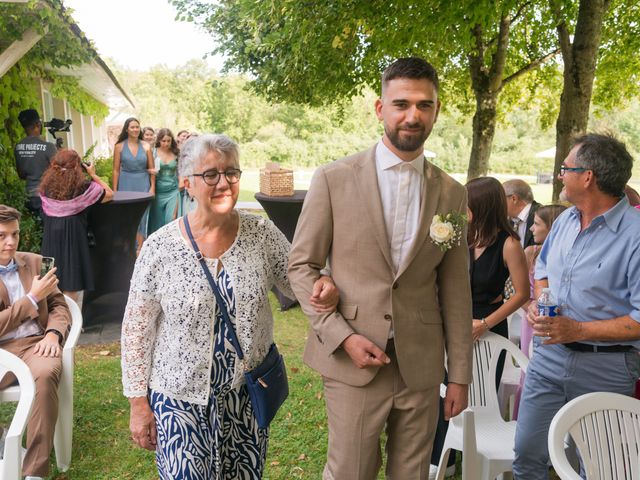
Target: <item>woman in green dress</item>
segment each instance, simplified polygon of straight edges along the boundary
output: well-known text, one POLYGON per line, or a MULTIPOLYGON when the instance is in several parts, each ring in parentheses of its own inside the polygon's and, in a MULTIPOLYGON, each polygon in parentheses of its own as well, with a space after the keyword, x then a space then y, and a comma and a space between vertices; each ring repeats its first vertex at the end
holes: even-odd
POLYGON ((181 182, 177 173, 179 151, 174 137, 171 131, 166 128, 158 129, 156 140, 155 168, 156 172, 156 195, 150 207, 148 226, 148 235, 182 215, 180 197, 180 188, 181 182))

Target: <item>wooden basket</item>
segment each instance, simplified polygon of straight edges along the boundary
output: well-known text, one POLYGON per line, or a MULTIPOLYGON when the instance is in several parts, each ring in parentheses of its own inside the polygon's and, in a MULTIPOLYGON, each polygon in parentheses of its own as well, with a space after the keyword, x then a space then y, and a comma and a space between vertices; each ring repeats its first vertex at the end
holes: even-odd
POLYGON ((269 196, 294 196, 293 170, 281 168, 277 164, 270 163, 264 168, 260 170, 260 192, 269 196))

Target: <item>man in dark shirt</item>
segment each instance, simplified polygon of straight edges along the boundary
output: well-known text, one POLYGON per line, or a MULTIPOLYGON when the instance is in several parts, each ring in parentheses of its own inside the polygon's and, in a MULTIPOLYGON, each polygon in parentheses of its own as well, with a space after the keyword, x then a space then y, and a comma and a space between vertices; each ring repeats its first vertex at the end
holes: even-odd
POLYGON ((39 217, 41 213, 41 202, 37 192, 41 177, 44 172, 49 166, 51 160, 57 151, 56 146, 52 143, 44 141, 40 136, 42 132, 42 123, 36 109, 28 109, 19 113, 18 118, 25 131, 27 136, 23 139, 15 146, 14 151, 16 162, 16 166, 19 177, 26 180, 27 193, 29 197, 26 207, 39 217))

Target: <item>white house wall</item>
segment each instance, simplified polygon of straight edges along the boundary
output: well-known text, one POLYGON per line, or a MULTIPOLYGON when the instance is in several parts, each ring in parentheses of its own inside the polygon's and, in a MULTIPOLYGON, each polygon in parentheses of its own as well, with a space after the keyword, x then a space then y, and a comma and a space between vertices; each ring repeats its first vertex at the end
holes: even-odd
MULTIPOLYGON (((53 97, 49 92, 47 83, 41 81, 41 98, 43 103, 40 111, 42 112, 43 122, 51 120, 51 118, 58 118, 62 120, 72 119, 71 131, 68 133, 62 132, 55 134, 62 139, 66 148, 71 148, 76 150, 82 157, 95 142, 94 156, 111 156, 107 135, 107 126, 105 121, 96 126, 92 116, 84 115, 72 108, 66 100, 53 97)), ((47 131, 44 137, 49 141, 55 141, 47 131)))

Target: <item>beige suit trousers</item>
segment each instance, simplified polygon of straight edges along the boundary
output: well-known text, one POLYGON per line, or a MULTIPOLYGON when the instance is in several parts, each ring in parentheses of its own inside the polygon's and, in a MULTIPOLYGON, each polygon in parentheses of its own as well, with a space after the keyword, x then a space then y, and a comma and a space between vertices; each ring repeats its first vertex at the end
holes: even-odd
MULTIPOLYGON (((27 450, 23 464, 23 475, 45 477, 49 474, 49 458, 53 445, 54 430, 58 412, 58 388, 62 367, 61 357, 41 357, 33 353, 34 345, 44 337, 38 336, 19 339, 4 343, 0 347, 21 358, 28 366, 33 376, 35 384, 35 397, 29 421, 27 427, 27 450)), ((11 373, 0 380, 0 389, 5 388, 15 382, 15 378, 11 373)))
POLYGON ((380 439, 382 431, 386 431, 387 438, 385 447, 387 455, 386 478, 390 480, 422 480, 428 477, 431 453, 439 409, 439 386, 422 391, 410 391, 401 377, 393 348, 388 347, 386 352, 391 360, 390 364, 382 368, 370 383, 362 387, 351 386, 323 376, 325 400, 328 416, 328 428, 329 440, 327 461, 323 475, 323 480, 376 480, 382 461, 380 439))

